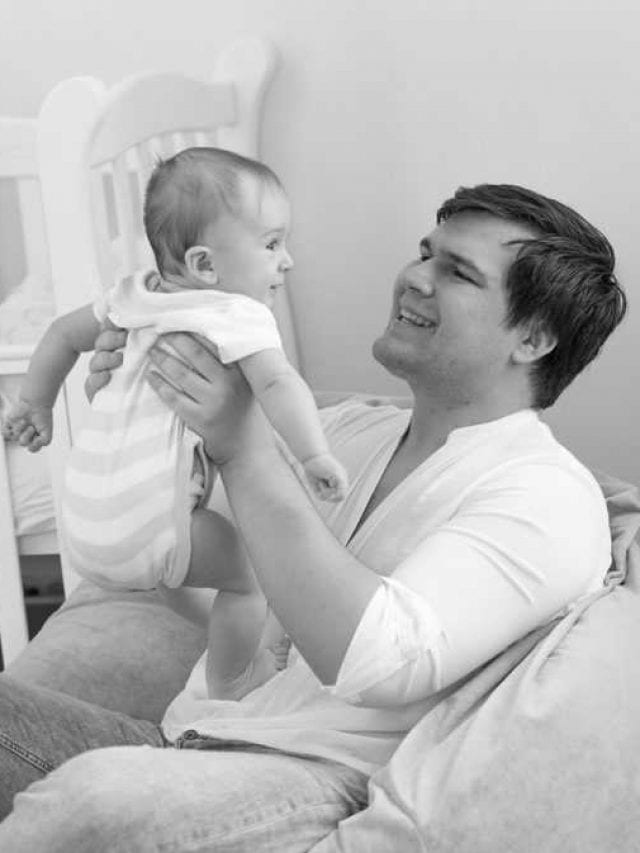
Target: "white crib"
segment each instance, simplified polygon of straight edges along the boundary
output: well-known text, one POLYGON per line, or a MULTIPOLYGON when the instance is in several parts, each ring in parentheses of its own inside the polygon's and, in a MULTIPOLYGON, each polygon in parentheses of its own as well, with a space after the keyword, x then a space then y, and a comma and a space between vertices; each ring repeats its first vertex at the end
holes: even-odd
MULTIPOLYGON (((16 392, 21 376, 26 370, 34 341, 43 330, 53 307, 49 261, 37 161, 37 123, 35 119, 0 118, 0 249, 4 263, 1 271, 3 285, 12 292, 0 306, 0 403, 5 404, 16 392)), ((0 458, 0 636, 5 664, 9 662, 27 642, 27 621, 20 568, 20 555, 57 554, 58 546, 47 462, 48 450, 38 458, 13 445, 0 444, 0 458)))
MULTIPOLYGON (((12 221, 3 216, 0 226, 22 233, 28 281, 48 284, 51 316, 90 302, 118 277, 150 264, 151 254, 142 230, 141 203, 143 190, 156 155, 166 156, 191 145, 219 145, 254 157, 257 153, 264 94, 272 78, 276 60, 274 47, 260 39, 250 38, 234 43, 219 56, 211 82, 161 72, 133 77, 109 89, 93 78, 76 77, 57 85, 46 98, 37 120, 0 119, 0 179, 15 182, 18 193, 12 221)), ((56 407, 54 436, 45 465, 44 452, 32 457, 20 447, 5 445, 0 455, 0 540, 3 545, 0 567, 0 636, 5 663, 14 658, 28 640, 18 556, 29 553, 60 553, 65 593, 71 590, 78 580, 69 569, 61 536, 58 540, 55 524, 56 503, 68 451, 88 409, 82 386, 87 365, 81 360, 66 384, 56 407), (48 504, 48 523, 30 534, 16 499, 16 481, 34 461, 48 504)), ((0 336, 0 391, 7 397, 14 393, 27 365, 33 342, 3 342, 0 336)), ((275 311, 290 360, 298 365, 294 331, 287 298, 281 290, 275 311)), ((3 307, 0 303, 0 329, 3 307)))

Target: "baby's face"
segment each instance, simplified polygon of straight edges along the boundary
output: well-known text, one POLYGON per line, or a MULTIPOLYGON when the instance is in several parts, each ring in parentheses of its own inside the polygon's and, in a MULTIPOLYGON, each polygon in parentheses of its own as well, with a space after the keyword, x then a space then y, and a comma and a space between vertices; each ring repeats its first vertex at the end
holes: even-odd
POLYGON ((224 214, 205 233, 205 241, 212 251, 213 261, 218 277, 217 289, 246 295, 272 307, 276 290, 283 285, 286 272, 294 265, 286 247, 290 224, 290 209, 288 200, 280 189, 259 187, 255 181, 247 181, 244 192, 243 215, 238 217, 224 214))

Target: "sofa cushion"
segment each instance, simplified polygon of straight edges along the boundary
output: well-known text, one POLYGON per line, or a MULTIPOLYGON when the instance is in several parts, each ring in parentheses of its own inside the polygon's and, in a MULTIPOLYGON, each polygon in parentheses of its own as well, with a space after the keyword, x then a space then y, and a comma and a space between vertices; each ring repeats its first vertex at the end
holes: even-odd
POLYGON ((608 501, 615 557, 605 590, 590 597, 561 620, 516 644, 483 668, 433 710, 406 737, 388 765, 371 779, 369 808, 341 823, 334 833, 314 848, 312 853, 382 853, 388 851, 443 853, 595 853, 636 850, 640 836, 640 602, 640 547, 635 539, 640 523, 640 503, 635 488, 603 476, 599 478, 608 501))
POLYGON ((137 592, 104 590, 84 580, 59 610, 50 617, 37 635, 7 669, 7 673, 17 679, 54 689, 132 716, 159 722, 168 704, 184 685, 192 667, 204 648, 206 634, 198 609, 168 605, 168 594, 157 590, 137 592))

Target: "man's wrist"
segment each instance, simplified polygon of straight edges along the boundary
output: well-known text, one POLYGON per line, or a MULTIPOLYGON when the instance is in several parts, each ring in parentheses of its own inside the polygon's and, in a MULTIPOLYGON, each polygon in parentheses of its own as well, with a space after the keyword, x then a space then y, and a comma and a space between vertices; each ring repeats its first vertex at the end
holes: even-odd
POLYGON ((260 477, 260 472, 270 469, 282 459, 274 443, 239 449, 227 458, 215 463, 223 477, 239 476, 260 477))
POLYGON ((238 462, 242 467, 250 459, 254 457, 258 460, 264 452, 267 456, 275 449, 274 433, 261 408, 254 400, 252 405, 243 418, 238 419, 235 430, 230 430, 229 438, 221 443, 218 430, 214 427, 211 442, 205 438, 204 445, 205 451, 219 470, 228 465, 234 465, 238 462))

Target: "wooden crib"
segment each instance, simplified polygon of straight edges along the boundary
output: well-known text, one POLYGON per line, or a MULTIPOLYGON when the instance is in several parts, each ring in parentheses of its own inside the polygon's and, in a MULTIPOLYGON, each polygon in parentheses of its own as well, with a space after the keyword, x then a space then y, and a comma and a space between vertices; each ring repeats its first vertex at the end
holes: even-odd
MULTIPOLYGON (((58 84, 46 98, 37 119, 0 119, 0 180, 16 183, 13 216, 1 218, 0 227, 22 235, 27 274, 43 280, 48 288, 52 316, 87 304, 119 277, 150 264, 151 253, 143 234, 141 216, 143 190, 157 155, 168 156, 192 145, 215 145, 256 157, 264 96, 277 64, 274 47, 259 38, 246 38, 221 53, 210 82, 162 72, 135 76, 109 89, 95 78, 77 77, 58 84)), ((78 583, 65 558, 64 541, 57 536, 55 521, 57 499, 67 456, 76 431, 81 427, 88 407, 83 390, 87 359, 80 359, 56 405, 54 439, 49 448, 37 455, 38 473, 49 502, 49 523, 44 533, 19 533, 26 525, 16 498, 16 483, 23 469, 34 462, 22 448, 6 445, 0 453, 0 618, 0 637, 5 663, 14 658, 28 640, 19 557, 31 553, 59 553, 65 593, 78 583)), ((26 343, 0 342, 0 391, 5 402, 15 393, 38 334, 26 343)), ((289 359, 298 366, 293 326, 287 296, 280 290, 275 311, 289 359)))

